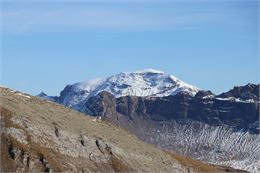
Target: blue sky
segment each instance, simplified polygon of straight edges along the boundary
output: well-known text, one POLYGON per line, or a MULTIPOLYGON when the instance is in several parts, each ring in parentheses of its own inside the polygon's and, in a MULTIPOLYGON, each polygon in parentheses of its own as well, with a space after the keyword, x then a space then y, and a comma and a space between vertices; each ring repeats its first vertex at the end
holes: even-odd
POLYGON ((85 80, 101 77, 106 77, 124 71, 135 71, 140 69, 153 68, 172 74, 185 81, 202 89, 209 89, 216 93, 220 93, 229 90, 235 85, 244 85, 250 83, 260 83, 259 72, 259 2, 252 0, 207 0, 196 1, 188 0, 76 0, 1 0, 1 24, 1 59, 0 63, 1 84, 11 88, 34 94, 44 91, 52 95, 57 95, 66 85, 85 80))

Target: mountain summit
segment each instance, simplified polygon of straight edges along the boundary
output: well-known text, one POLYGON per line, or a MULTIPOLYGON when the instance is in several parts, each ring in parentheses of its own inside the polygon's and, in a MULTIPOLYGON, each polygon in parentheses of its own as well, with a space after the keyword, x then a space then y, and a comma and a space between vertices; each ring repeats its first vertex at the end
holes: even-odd
POLYGON ((87 99, 100 93, 103 91, 107 91, 113 95, 117 98, 124 96, 135 96, 146 97, 150 96, 155 97, 162 97, 171 95, 175 95, 181 92, 185 92, 193 96, 199 91, 199 89, 182 81, 173 75, 167 74, 161 71, 152 69, 146 69, 133 72, 122 72, 104 79, 99 79, 89 80, 77 83, 71 85, 67 85, 61 93, 60 92, 59 102, 67 106, 72 107, 78 107, 82 101, 87 99))

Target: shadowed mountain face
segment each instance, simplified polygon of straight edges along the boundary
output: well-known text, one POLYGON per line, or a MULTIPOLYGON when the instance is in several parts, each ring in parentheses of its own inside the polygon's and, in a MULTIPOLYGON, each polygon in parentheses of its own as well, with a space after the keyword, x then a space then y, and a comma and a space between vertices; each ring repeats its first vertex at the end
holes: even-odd
MULTIPOLYGON (((124 119, 132 120, 136 115, 140 118, 147 118, 156 121, 174 121, 185 124, 185 121, 196 121, 209 124, 209 125, 216 126, 226 125, 233 128, 235 130, 240 130, 247 131, 251 134, 259 134, 259 126, 257 126, 259 119, 259 92, 255 94, 250 92, 245 94, 242 91, 241 95, 231 95, 233 90, 218 96, 213 95, 210 91, 199 91, 193 98, 191 95, 181 92, 174 96, 160 97, 141 97, 129 96, 116 98, 111 94, 107 92, 103 92, 98 95, 87 100, 84 105, 80 110, 95 116, 102 116, 108 118, 113 117, 116 115, 124 115, 124 119)), ((260 86, 254 85, 255 91, 260 86)), ((248 89, 248 86, 243 87, 248 89)))
POLYGON ((160 97, 143 97, 129 96, 116 98, 111 94, 107 92, 103 92, 98 95, 87 100, 80 111, 96 116, 100 116, 133 132, 141 139, 145 141, 156 145, 159 147, 172 150, 182 154, 213 163, 231 166, 255 172, 260 171, 259 118, 259 85, 249 84, 242 87, 236 87, 228 92, 217 96, 209 91, 199 91, 194 97, 184 92, 181 92, 174 96, 160 97))
MULTIPOLYGON (((60 105, 19 92, 5 88, 0 88, 0 95, 1 103, 0 107, 1 119, 1 171, 4 172, 97 172, 174 172, 182 173, 195 172, 221 172, 224 170, 229 171, 238 171, 225 167, 217 168, 192 159, 187 157, 183 157, 169 152, 163 151, 141 141, 128 132, 106 121, 100 121, 93 117, 87 116, 60 105)), ((107 96, 107 94, 102 95, 107 96)))

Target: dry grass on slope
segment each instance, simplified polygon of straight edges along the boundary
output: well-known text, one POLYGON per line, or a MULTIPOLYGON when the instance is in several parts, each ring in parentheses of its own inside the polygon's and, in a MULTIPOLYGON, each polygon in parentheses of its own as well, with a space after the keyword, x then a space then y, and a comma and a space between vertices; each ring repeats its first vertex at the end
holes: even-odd
POLYGON ((160 150, 139 140, 132 134, 109 123, 101 121, 102 122, 93 121, 94 117, 87 116, 58 104, 44 100, 12 90, 4 88, 0 88, 1 114, 1 124, 4 128, 4 133, 1 133, 1 139, 5 149, 1 155, 6 156, 12 159, 5 158, 4 162, 6 165, 5 170, 10 170, 14 168, 16 172, 18 167, 22 167, 20 172, 33 170, 39 172, 44 170, 61 171, 69 170, 71 172, 134 172, 138 171, 143 172, 187 172, 185 168, 174 159, 160 150), (29 167, 33 162, 40 166, 35 167, 32 165, 32 169, 29 167), (46 161, 41 162, 41 155, 46 161))
MULTIPOLYGON (((5 150, 1 150, 1 155, 5 162, 6 170, 17 171, 16 167, 22 167, 25 163, 14 164, 15 159, 10 159, 10 148, 16 148, 25 153, 27 153, 34 162, 40 161, 38 168, 38 172, 50 168, 54 171, 65 171, 69 168, 73 167, 70 172, 127 172, 187 172, 224 172, 219 169, 195 160, 172 153, 162 151, 154 147, 139 140, 138 138, 127 131, 117 127, 110 123, 102 121, 100 122, 93 121, 93 117, 87 116, 58 104, 41 99, 8 89, 0 87, 0 92, 1 122, 7 128, 13 128, 19 130, 25 134, 28 144, 23 144, 10 136, 1 135, 1 141, 5 150), (90 158, 91 154, 101 159, 97 162, 90 158), (101 148, 96 144, 99 139, 105 147, 101 148), (81 140, 82 135, 86 138, 83 146, 81 140), (47 168, 43 160, 43 156, 48 162, 47 168), (13 122, 19 122, 17 125, 13 122)), ((25 171, 30 170, 30 162, 23 167, 25 171)), ((22 154, 21 157, 26 158, 22 154)))
POLYGON ((196 160, 193 159, 185 156, 181 156, 176 154, 172 152, 165 152, 168 153, 170 155, 180 163, 185 166, 188 170, 193 170, 191 171, 205 173, 205 172, 210 173, 218 173, 227 172, 220 169, 218 169, 211 165, 209 165, 200 161, 196 160))

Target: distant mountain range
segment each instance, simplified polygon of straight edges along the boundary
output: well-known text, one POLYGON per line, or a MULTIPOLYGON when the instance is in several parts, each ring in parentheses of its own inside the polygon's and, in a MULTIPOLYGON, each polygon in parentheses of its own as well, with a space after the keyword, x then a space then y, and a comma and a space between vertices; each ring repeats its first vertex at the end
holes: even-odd
POLYGON ((228 92, 216 95, 210 91, 199 90, 198 88, 188 84, 173 76, 157 70, 149 69, 135 72, 126 72, 111 76, 105 79, 99 79, 82 82, 67 86, 61 91, 60 96, 49 96, 43 93, 38 96, 64 105, 84 113, 100 117, 129 130, 138 136, 142 140, 162 148, 175 151, 175 152, 211 163, 219 164, 253 172, 260 172, 260 150, 259 119, 259 91, 260 85, 252 84, 248 84, 244 86, 236 86, 228 92))

